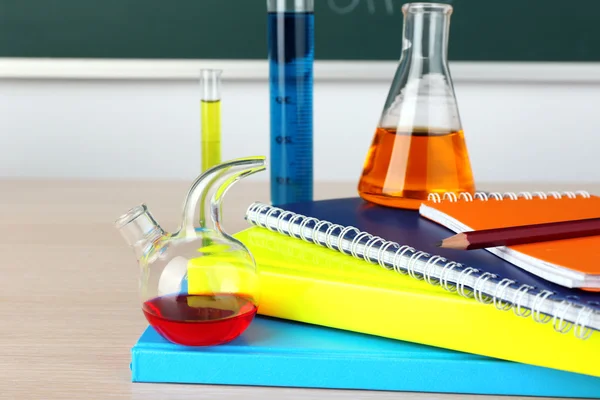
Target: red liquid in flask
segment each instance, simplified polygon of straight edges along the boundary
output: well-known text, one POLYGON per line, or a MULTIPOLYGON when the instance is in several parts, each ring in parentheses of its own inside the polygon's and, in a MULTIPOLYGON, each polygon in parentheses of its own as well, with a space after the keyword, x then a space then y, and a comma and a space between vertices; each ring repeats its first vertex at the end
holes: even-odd
POLYGON ((159 297, 146 301, 142 308, 147 320, 154 329, 170 341, 179 344, 193 346, 203 346, 223 344, 236 338, 247 328, 252 321, 257 311, 257 307, 249 297, 237 294, 174 294, 159 297))

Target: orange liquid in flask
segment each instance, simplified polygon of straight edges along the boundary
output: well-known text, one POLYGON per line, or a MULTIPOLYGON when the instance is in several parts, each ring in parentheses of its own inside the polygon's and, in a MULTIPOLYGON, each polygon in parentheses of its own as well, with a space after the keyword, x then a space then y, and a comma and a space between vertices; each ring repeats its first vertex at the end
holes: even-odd
POLYGON ((360 196, 366 200, 386 206, 399 208, 418 209, 422 200, 426 200, 429 193, 460 192, 474 193, 474 182, 469 157, 462 130, 454 132, 436 132, 426 129, 403 132, 392 129, 378 128, 366 158, 362 175, 359 182, 358 189, 360 196))

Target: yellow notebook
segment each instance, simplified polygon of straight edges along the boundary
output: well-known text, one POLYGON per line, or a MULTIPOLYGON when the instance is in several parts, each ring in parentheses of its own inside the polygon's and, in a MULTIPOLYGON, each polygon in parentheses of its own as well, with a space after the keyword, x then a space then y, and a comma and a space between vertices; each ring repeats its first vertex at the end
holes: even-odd
POLYGON ((593 335, 585 341, 571 335, 559 335, 550 324, 541 324, 530 318, 518 318, 511 312, 501 312, 494 307, 463 297, 409 276, 396 273, 341 253, 258 227, 252 227, 233 235, 248 247, 257 262, 261 283, 259 314, 418 343, 551 368, 596 376, 600 377, 600 364, 597 357, 600 353, 600 335, 593 335))
POLYGON ((256 202, 247 209, 246 218, 253 227, 236 235, 250 250, 256 259, 262 279, 262 298, 259 313, 272 316, 404 340, 547 367, 600 376, 600 366, 593 355, 600 353, 600 294, 557 285, 521 269, 483 249, 464 252, 437 248, 437 242, 451 233, 449 229, 420 216, 418 211, 391 209, 368 203, 359 198, 344 198, 293 204, 280 208, 256 202))

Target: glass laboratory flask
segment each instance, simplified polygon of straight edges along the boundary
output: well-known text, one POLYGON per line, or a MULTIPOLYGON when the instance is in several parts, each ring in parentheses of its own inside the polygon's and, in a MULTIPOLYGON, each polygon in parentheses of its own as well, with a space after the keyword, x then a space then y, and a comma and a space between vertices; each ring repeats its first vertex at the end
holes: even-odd
POLYGON ((231 186, 240 179, 265 169, 265 157, 251 157, 233 160, 216 165, 202 173, 192 184, 184 203, 182 221, 178 230, 173 233, 166 232, 156 221, 144 204, 134 207, 115 221, 115 225, 126 241, 134 250, 140 268, 139 291, 142 311, 150 325, 167 340, 179 344, 191 346, 217 345, 231 341, 243 333, 253 320, 259 304, 259 281, 254 258, 246 247, 238 240, 222 230, 222 204, 224 195, 231 186))
POLYGON ((377 127, 365 160, 358 186, 359 196, 368 201, 390 207, 417 209, 421 201, 426 199, 430 193, 457 192, 475 192, 471 166, 447 60, 448 35, 452 7, 446 4, 426 3, 409 3, 401 7, 404 15, 403 46, 400 60, 377 127))

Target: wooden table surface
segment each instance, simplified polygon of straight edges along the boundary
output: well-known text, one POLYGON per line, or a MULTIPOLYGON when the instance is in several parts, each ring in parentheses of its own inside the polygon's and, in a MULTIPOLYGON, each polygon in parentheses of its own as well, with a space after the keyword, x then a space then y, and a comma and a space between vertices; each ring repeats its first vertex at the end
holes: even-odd
MULTIPOLYGON (((0 180, 0 248, 3 258, 0 264, 1 291, 0 298, 0 399, 163 399, 238 398, 251 399, 280 398, 297 399, 320 398, 345 399, 463 399, 489 396, 475 396, 367 391, 197 385, 151 384, 132 383, 129 367, 131 348, 147 324, 140 310, 137 294, 138 267, 134 255, 113 226, 113 220, 133 206, 145 202, 164 229, 173 230, 179 225, 182 204, 190 182, 0 180)), ((233 233, 247 226, 242 217, 249 203, 256 200, 269 201, 267 184, 252 177, 238 183, 228 192, 224 207, 224 227, 233 233)), ((598 194, 600 185, 487 185, 486 190, 553 190, 584 189, 598 194)), ((318 199, 356 195, 354 183, 316 183, 314 196, 318 199)))

